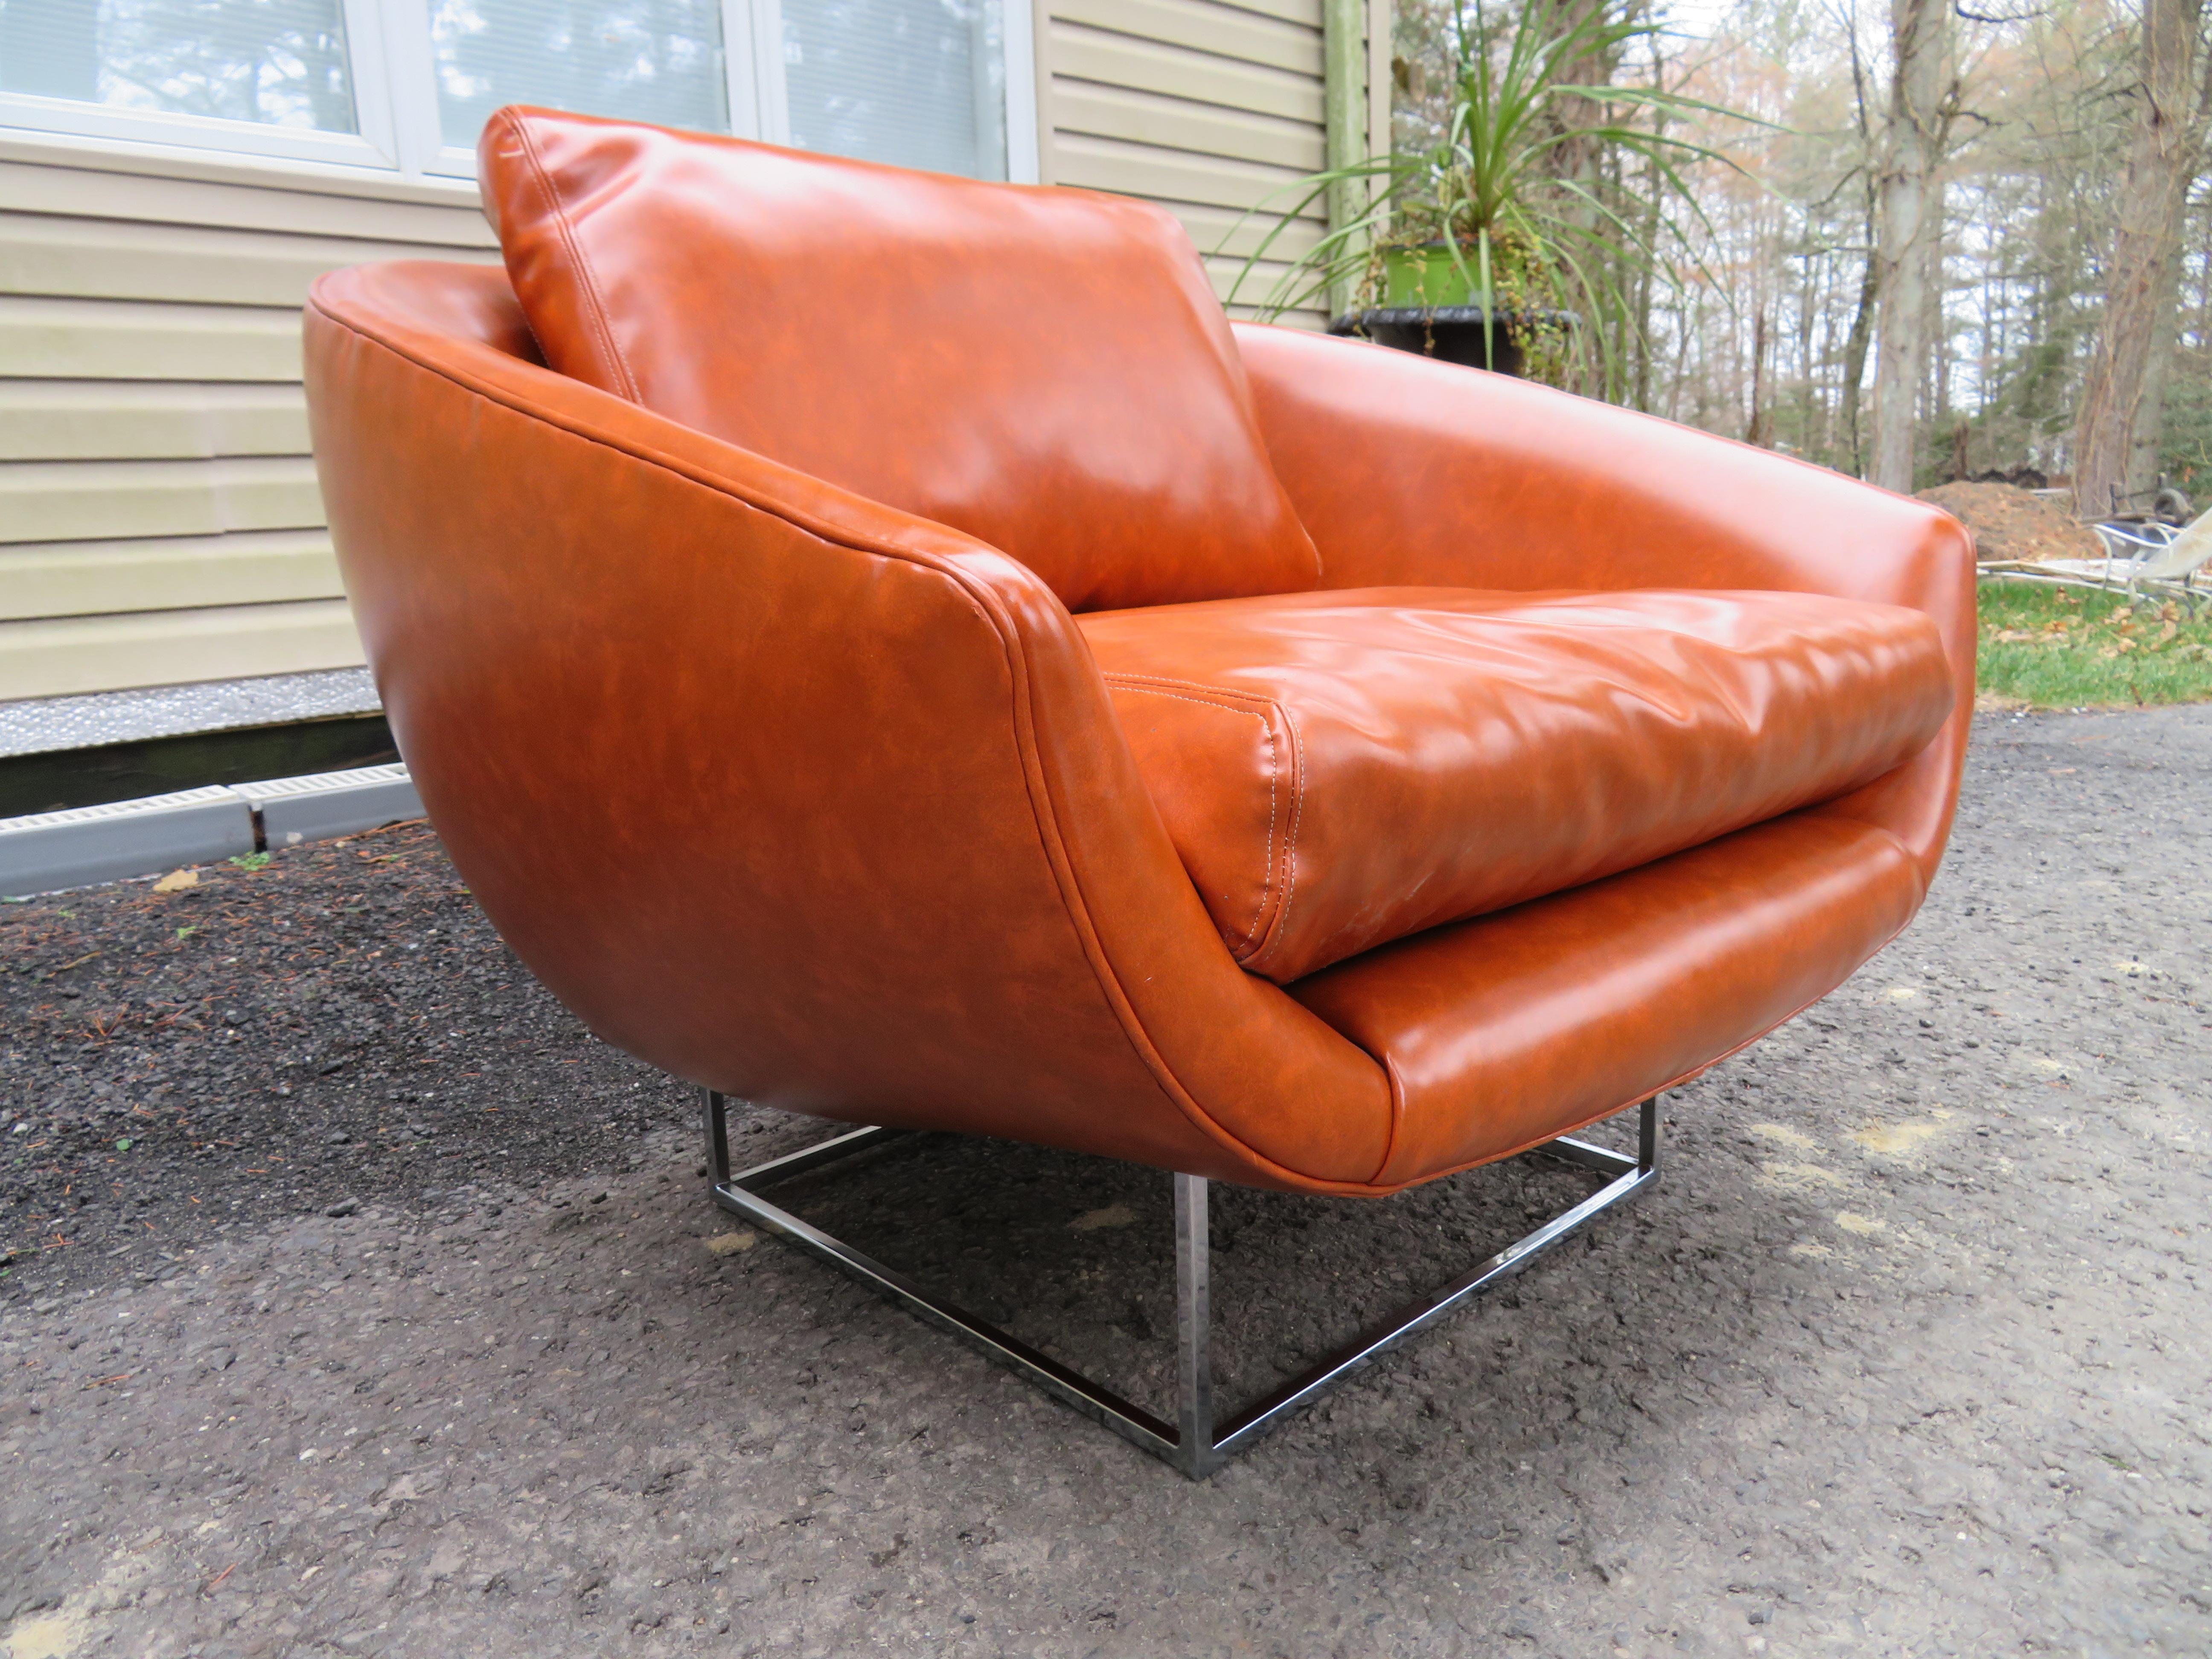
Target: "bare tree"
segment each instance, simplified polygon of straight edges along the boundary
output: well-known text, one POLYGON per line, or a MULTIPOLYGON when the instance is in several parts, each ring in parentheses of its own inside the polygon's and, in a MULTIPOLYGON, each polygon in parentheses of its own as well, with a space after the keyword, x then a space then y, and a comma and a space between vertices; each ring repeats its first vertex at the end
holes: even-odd
POLYGON ((2129 157, 2123 181, 2102 317, 2077 404, 2074 445, 2075 496, 2080 510, 2097 515, 2112 510, 2114 494, 2132 482, 2141 488, 2154 472, 2163 365, 2155 360, 2162 343, 2171 350, 2181 227, 2187 191, 2201 164, 2203 111, 2212 91, 2196 83, 2202 0, 2147 0, 2142 21, 2140 75, 2129 157))
MULTIPOLYGON (((2142 181, 2129 171, 2144 101, 2145 0, 1951 0, 1948 17, 1929 0, 1916 27, 1904 0, 1732 0, 1720 16, 1703 0, 1693 14, 1711 32, 1666 36, 1663 76, 1657 52, 1627 55, 1618 76, 1759 116, 1757 128, 1684 111, 1666 115, 1663 128, 1729 158, 1686 168, 1697 205, 1679 218, 1686 280, 1629 288, 1620 394, 1660 413, 1899 485, 1967 471, 2037 482, 2074 465, 2076 418, 2114 265, 2124 198, 2142 181), (1918 181, 1920 262, 1899 273, 1899 187, 1918 181), (1888 471, 1874 469, 1877 356, 1888 359, 1888 471), (1902 21, 1907 37, 1948 33, 1943 52, 1909 54, 1893 75, 1888 33, 1902 21), (1884 274, 1918 279, 1891 305, 1884 334, 1884 274)), ((2161 471, 2193 495, 2212 495, 2212 40, 2198 38, 2191 60, 2198 84, 2171 68, 2160 77, 2188 90, 2202 179, 2181 200, 2180 246, 2149 292, 2154 319, 2122 471, 2145 482, 2161 471)), ((1395 0, 1393 9, 1407 63, 1398 118, 1407 139, 1433 143, 1434 103, 1414 71, 1449 37, 1454 0, 1395 0)), ((1601 149, 1586 178, 1632 226, 1650 227, 1656 176, 1601 149)), ((1679 0, 1484 0, 1515 3, 1667 17, 1679 0)), ((2212 0, 2193 0, 2200 26, 2212 32, 2212 0)))
POLYGON ((1870 479, 1881 486, 1909 493, 1913 484, 1915 404, 1928 346, 1927 311, 1941 237, 1942 205, 1936 175, 1957 104, 1958 90, 1948 0, 1891 0, 1893 86, 1879 161, 1880 222, 1875 285, 1880 301, 1870 479))
MULTIPOLYGON (((1596 99, 1569 91, 1552 99, 1541 124, 1545 136, 1575 133, 1598 125, 1604 112, 1596 99)), ((1567 137, 1550 150, 1545 168, 1555 177, 1589 183, 1597 174, 1601 157, 1598 143, 1587 137, 1567 137)), ((1610 18, 1613 0, 1536 0, 1552 6, 1555 32, 1565 33, 1610 18)), ((1561 85, 1597 87, 1612 82, 1616 66, 1613 52, 1584 54, 1564 66, 1561 85)), ((1624 9, 1632 17, 1644 9, 1632 0, 1624 9)))
MULTIPOLYGON (((1862 175, 1864 203, 1865 251, 1854 311, 1844 349, 1840 385, 1841 422, 1852 472, 1864 474, 1865 451, 1861 428, 1862 387, 1879 296, 1879 264, 1874 252, 1879 236, 1880 209, 1879 183, 1871 168, 1862 175)), ((1842 20, 1849 46, 1854 117, 1857 136, 1869 156, 1874 148, 1869 112, 1865 71, 1856 29, 1847 15, 1842 20)))

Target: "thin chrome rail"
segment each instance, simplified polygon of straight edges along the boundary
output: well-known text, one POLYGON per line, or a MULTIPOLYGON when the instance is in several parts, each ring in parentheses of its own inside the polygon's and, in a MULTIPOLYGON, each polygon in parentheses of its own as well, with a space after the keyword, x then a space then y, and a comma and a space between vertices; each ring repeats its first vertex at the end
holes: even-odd
POLYGON ((706 1142, 714 1199, 719 1206, 790 1242, 1024 1376, 1080 1413, 1196 1480, 1204 1479, 1340 1380, 1527 1266, 1536 1256, 1658 1177, 1658 1095, 1641 1103, 1638 1152, 1633 1156, 1563 1137, 1531 1151, 1613 1178, 1604 1187, 1449 1284, 1379 1322, 1265 1397, 1218 1423, 1215 1416, 1211 1356, 1210 1240, 1207 1180, 1179 1173, 1172 1176, 1176 1248, 1177 1421, 1168 1423, 761 1196, 756 1188, 799 1176, 901 1137, 904 1131, 866 1127, 743 1170, 732 1171, 726 1097, 709 1091, 705 1100, 706 1142))

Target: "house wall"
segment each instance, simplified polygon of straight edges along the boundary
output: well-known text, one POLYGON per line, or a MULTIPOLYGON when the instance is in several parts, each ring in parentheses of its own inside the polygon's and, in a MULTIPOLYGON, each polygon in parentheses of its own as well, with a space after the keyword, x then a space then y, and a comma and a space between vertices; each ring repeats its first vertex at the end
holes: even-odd
MULTIPOLYGON (((315 275, 346 264, 409 257, 495 261, 496 246, 466 184, 344 177, 290 163, 209 159, 64 139, 0 137, 0 701, 357 665, 363 657, 347 611, 313 476, 300 378, 299 308, 315 275)), ((1322 0, 1037 0, 1041 172, 1050 181, 1135 194, 1168 204, 1188 227, 1225 299, 1263 225, 1239 216, 1323 161, 1322 0)), ((1387 124, 1387 0, 1378 0, 1368 78, 1387 124)), ((1320 231, 1317 214, 1287 233, 1286 247, 1303 250, 1320 231)), ((1260 298, 1276 267, 1261 267, 1243 296, 1260 298)), ((1285 319, 1318 326, 1325 319, 1310 310, 1285 319)))
POLYGON ((356 665, 364 659, 345 605, 313 476, 301 379, 300 309, 314 276, 344 264, 403 258, 497 259, 495 244, 466 185, 338 183, 258 163, 190 162, 0 140, 0 700, 356 665))
MULTIPOLYGON (((1171 208, 1188 229, 1224 301, 1234 295, 1242 312, 1265 300, 1283 264, 1272 259, 1243 274, 1245 263, 1283 216, 1252 210, 1294 205, 1296 180, 1325 167, 1324 0, 1038 0, 1039 107, 1049 140, 1039 148, 1047 181, 1146 197, 1171 208)), ((1389 0, 1351 0, 1366 33, 1365 153, 1389 148, 1389 0)), ((1326 226, 1318 202, 1283 232, 1272 250, 1291 258, 1310 250, 1326 226)), ((1281 320, 1318 328, 1327 320, 1319 308, 1286 313, 1281 320)))

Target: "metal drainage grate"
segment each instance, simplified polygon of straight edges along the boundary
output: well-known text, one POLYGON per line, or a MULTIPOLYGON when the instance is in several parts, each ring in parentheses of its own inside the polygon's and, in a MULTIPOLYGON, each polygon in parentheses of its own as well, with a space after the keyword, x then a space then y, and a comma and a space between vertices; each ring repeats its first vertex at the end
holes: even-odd
POLYGON ((404 765, 388 765, 228 787, 210 787, 129 801, 0 820, 0 896, 15 897, 146 874, 265 849, 280 849, 424 815, 422 804, 404 765))

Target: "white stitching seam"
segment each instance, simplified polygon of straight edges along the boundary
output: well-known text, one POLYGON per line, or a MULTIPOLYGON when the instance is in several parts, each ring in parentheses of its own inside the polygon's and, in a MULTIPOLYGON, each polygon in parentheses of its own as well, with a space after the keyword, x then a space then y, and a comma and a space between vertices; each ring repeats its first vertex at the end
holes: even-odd
POLYGON ((1290 911, 1294 902, 1297 867, 1292 856, 1303 814, 1304 788, 1306 770, 1304 761, 1302 735, 1287 703, 1278 702, 1275 706, 1280 710, 1291 737, 1297 787, 1294 792, 1292 815, 1287 839, 1285 860, 1287 885, 1285 901, 1278 915, 1274 933, 1278 939, 1287 934, 1290 911))
MULTIPOLYGON (((1255 935, 1261 933, 1274 885, 1275 829, 1278 815, 1278 777, 1279 767, 1273 730, 1264 714, 1212 697, 1194 697, 1138 682, 1146 678, 1106 673, 1103 677, 1109 684, 1140 694, 1158 696, 1236 714, 1245 714, 1259 721, 1268 747, 1270 805, 1262 890, 1254 920, 1240 936, 1240 962, 1254 950, 1255 935)), ((1187 690, 1203 690, 1210 688, 1190 686, 1187 690)), ((1223 693, 1222 696, 1233 696, 1238 694, 1223 693)))
POLYGON ((623 393, 631 403, 642 403, 638 382, 607 320, 600 285, 586 252, 576 234, 551 174, 540 160, 535 142, 521 122, 511 122, 510 128, 522 144, 531 174, 545 198, 560 238, 581 271, 583 294, 587 301, 591 321, 622 382, 623 393))
MULTIPOLYGON (((1278 699, 1255 693, 1241 693, 1161 676, 1107 674, 1104 678, 1139 690, 1139 682, 1175 686, 1218 697, 1231 696, 1264 702, 1280 714, 1291 737, 1294 763, 1293 808, 1284 853, 1285 896, 1271 932, 1279 938, 1286 927, 1290 908, 1295 896, 1297 837, 1302 817, 1305 774, 1302 736, 1287 705, 1278 699)), ((1261 951, 1255 946, 1249 955, 1238 959, 1246 967, 1261 951)))

